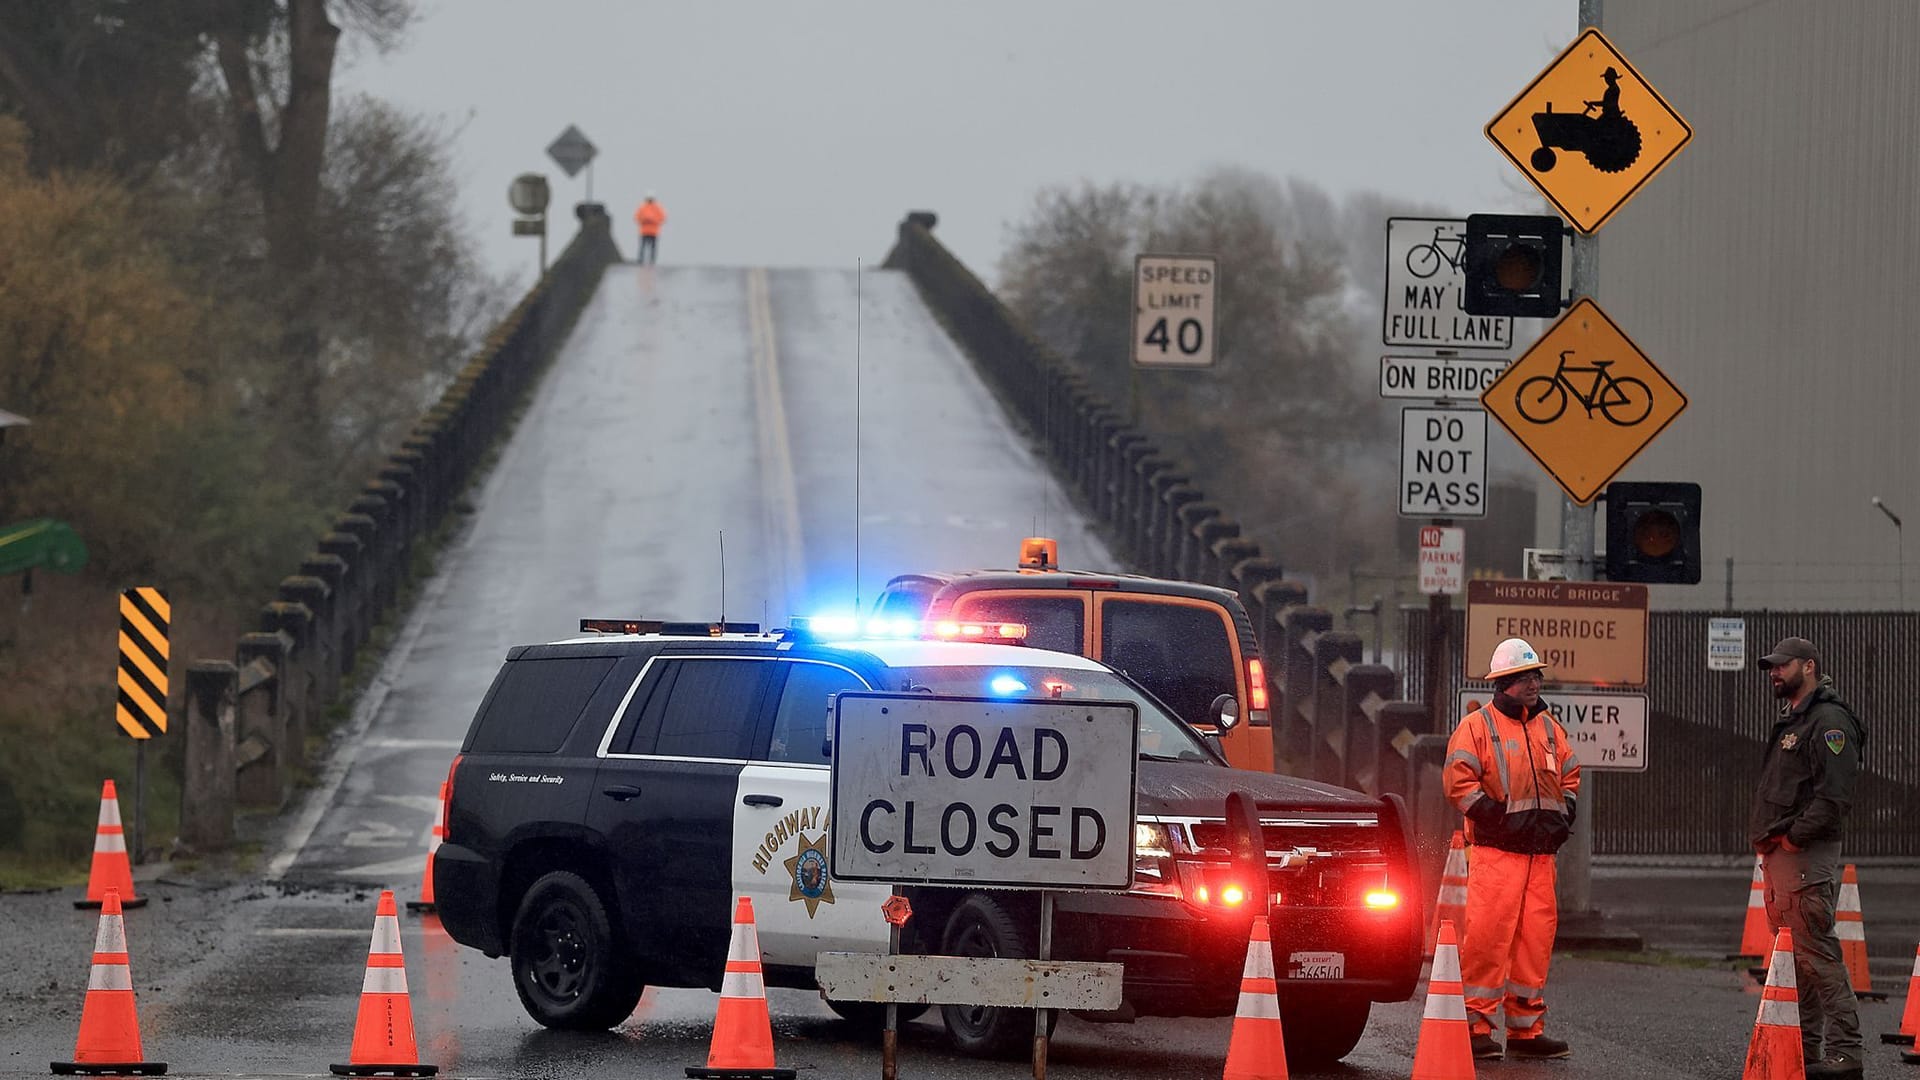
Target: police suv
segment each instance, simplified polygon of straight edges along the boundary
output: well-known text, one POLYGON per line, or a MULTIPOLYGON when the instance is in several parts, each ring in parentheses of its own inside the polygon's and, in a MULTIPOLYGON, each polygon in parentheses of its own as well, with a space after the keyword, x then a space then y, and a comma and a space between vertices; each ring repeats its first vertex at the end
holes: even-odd
MULTIPOLYGON (((1087 1018, 1120 1022, 1138 1016, 1223 1016, 1235 1011, 1251 919, 1262 898, 1235 857, 1225 804, 1236 790, 1259 800, 1289 1058, 1300 1063, 1333 1061, 1358 1042, 1372 1003, 1411 997, 1421 959, 1410 833, 1399 803, 1283 776, 1228 769, 1212 744, 1133 682, 1093 659, 1013 644, 1025 627, 952 623, 929 637, 836 639, 802 627, 764 635, 752 627, 585 620, 581 638, 511 649, 451 766, 446 836, 433 866, 441 922, 456 942, 510 960, 517 993, 530 1016, 549 1028, 606 1029, 624 1021, 647 985, 720 988, 735 895, 752 897, 767 984, 813 989, 817 953, 887 951, 886 885, 835 880, 829 871, 831 696, 844 691, 920 691, 966 697, 1038 697, 1129 702, 1137 708, 1139 745, 1133 887, 1126 894, 1057 892, 1052 956, 1124 964, 1123 1007, 1087 1018)), ((1038 896, 1013 890, 914 887, 902 950, 941 955, 1027 957, 1037 955, 1038 896)), ((945 1005, 942 1018, 956 1047, 982 1056, 1023 1050, 1032 1034, 1031 1012, 945 1005)), ((845 1018, 878 1026, 882 1005, 828 1001, 845 1018)))

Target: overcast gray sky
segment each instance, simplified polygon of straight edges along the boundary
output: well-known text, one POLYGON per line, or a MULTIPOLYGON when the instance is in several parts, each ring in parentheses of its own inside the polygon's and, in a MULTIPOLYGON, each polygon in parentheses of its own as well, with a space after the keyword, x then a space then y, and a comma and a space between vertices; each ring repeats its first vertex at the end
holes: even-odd
POLYGON ((906 209, 935 209, 941 237, 971 267, 990 280, 1010 224, 1024 217, 1038 188, 1084 180, 1179 184, 1225 164, 1307 179, 1336 194, 1367 188, 1468 212, 1523 205, 1523 185, 1480 130, 1576 33, 1577 0, 1043 0, 734 2, 677 0, 419 0, 420 19, 402 48, 384 57, 354 51, 341 81, 457 129, 456 160, 464 212, 492 269, 530 282, 536 242, 510 237, 506 185, 522 171, 547 173, 556 197, 555 242, 572 234, 571 206, 586 196, 587 173, 569 181, 544 149, 571 122, 598 146, 591 191, 614 215, 622 251, 633 253, 632 209, 652 188, 671 215, 660 242, 663 263, 826 267, 878 261, 906 209))

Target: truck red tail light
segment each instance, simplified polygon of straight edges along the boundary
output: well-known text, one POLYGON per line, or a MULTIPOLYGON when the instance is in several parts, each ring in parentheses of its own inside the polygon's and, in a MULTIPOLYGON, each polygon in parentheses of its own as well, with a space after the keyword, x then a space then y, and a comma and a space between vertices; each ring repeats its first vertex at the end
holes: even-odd
POLYGON ((1258 657, 1246 660, 1249 699, 1248 708, 1248 726, 1261 727, 1270 726, 1269 705, 1269 691, 1262 662, 1258 657))

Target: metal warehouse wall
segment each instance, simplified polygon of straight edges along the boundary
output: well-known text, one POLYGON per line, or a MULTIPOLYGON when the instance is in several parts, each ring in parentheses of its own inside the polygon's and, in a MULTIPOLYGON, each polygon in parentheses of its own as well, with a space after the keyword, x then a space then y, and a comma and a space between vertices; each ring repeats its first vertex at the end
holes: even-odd
POLYGON ((1690 409, 1619 478, 1698 481, 1704 486, 1704 582, 1699 588, 1657 587, 1657 606, 1707 608, 1724 604, 1725 558, 1734 558, 1734 603, 1741 608, 1849 610, 1898 606, 1903 562, 1906 605, 1920 604, 1920 543, 1908 542, 1902 559, 1896 527, 1868 502, 1875 494, 1920 530, 1920 377, 1913 373, 1920 269, 1920 4, 1909 0, 1608 0, 1601 28, 1695 129, 1695 139, 1601 233, 1599 302, 1690 398, 1690 409))

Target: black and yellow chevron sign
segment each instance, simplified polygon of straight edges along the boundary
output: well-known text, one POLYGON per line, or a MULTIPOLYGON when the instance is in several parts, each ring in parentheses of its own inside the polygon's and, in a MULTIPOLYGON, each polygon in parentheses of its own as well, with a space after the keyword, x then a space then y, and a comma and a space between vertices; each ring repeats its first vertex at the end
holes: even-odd
POLYGON ((136 739, 147 739, 167 731, 167 713, 170 606, 164 591, 143 586, 123 591, 120 598, 119 659, 116 721, 125 734, 136 739))

